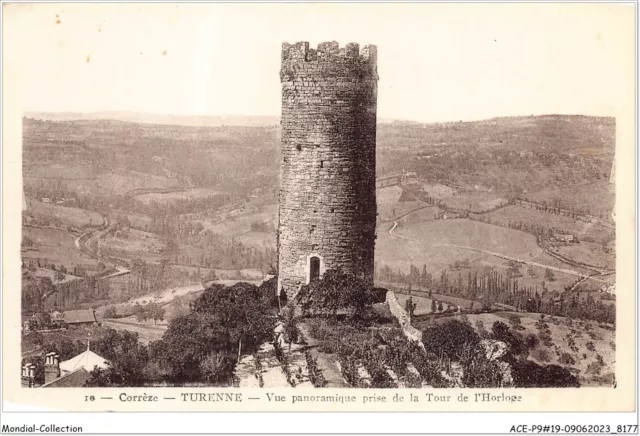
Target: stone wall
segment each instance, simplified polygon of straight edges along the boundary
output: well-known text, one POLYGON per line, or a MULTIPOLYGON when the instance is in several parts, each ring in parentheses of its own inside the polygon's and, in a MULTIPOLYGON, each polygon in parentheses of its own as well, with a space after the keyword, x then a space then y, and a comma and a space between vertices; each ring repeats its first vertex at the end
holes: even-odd
POLYGON ((278 290, 283 288, 291 298, 309 278, 309 260, 311 256, 320 257, 320 274, 329 269, 340 268, 364 279, 373 286, 374 255, 376 215, 375 168, 377 81, 376 46, 365 46, 361 51, 358 44, 349 44, 341 49, 336 42, 320 43, 317 50, 309 48, 309 43, 283 44, 281 77, 282 87, 282 144, 281 148, 278 247, 278 290))
POLYGON ((403 307, 399 303, 395 294, 393 291, 388 291, 386 295, 386 302, 392 314, 398 321, 406 337, 411 340, 416 341, 422 346, 422 332, 411 326, 409 316, 403 307))

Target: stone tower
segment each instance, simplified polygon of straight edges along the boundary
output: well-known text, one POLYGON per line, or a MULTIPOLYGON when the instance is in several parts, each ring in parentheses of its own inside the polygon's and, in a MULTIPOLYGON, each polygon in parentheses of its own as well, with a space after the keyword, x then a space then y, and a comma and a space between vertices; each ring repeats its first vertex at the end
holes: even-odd
POLYGON ((281 147, 278 242, 278 290, 284 290, 289 298, 293 297, 303 285, 322 275, 326 270, 340 268, 361 278, 373 286, 376 215, 375 167, 376 162, 377 49, 370 44, 361 48, 353 42, 341 49, 336 41, 320 43, 317 49, 310 49, 307 42, 292 44, 284 43, 282 49, 281 81, 282 85, 282 142, 281 147))

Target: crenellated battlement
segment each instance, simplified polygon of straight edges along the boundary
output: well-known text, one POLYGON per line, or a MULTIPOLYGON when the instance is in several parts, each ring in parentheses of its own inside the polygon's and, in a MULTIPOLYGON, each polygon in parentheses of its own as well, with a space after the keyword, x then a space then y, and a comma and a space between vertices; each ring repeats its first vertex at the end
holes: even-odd
POLYGON ((365 45, 362 49, 358 43, 349 43, 344 47, 340 47, 338 42, 334 41, 324 42, 318 44, 317 49, 310 48, 308 42, 298 42, 294 44, 290 44, 285 42, 282 45, 282 61, 298 61, 311 62, 326 59, 332 57, 341 57, 355 59, 375 65, 377 62, 377 47, 374 45, 365 45))

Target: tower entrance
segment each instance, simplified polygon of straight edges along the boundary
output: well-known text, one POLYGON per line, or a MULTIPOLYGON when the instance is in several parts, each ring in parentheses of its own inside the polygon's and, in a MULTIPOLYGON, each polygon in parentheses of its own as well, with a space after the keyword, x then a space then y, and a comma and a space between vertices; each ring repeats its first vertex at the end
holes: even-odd
POLYGON ((319 278, 320 276, 320 258, 316 256, 312 256, 310 259, 309 266, 309 280, 310 282, 315 280, 319 278))

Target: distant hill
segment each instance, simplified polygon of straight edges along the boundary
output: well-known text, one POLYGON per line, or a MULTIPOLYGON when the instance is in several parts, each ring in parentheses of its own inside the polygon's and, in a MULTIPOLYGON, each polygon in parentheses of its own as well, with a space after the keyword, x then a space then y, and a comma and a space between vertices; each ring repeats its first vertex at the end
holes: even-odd
MULTIPOLYGON (((188 126, 193 127, 211 127, 234 126, 261 127, 269 127, 280 124, 280 116, 226 115, 222 116, 206 115, 195 115, 191 116, 185 115, 156 114, 125 111, 112 111, 84 113, 80 112, 37 112, 29 111, 24 113, 25 117, 38 120, 57 121, 105 120, 152 124, 188 126)), ((402 123, 420 124, 413 122, 382 118, 379 118, 378 123, 402 123)))
POLYGON ((261 127, 274 126, 279 124, 279 117, 275 116, 258 116, 236 115, 215 116, 201 115, 188 116, 182 115, 156 114, 121 111, 113 111, 111 112, 93 112, 89 113, 69 112, 24 112, 25 117, 39 120, 58 121, 101 120, 108 120, 150 124, 173 125, 200 127, 244 126, 261 127))
MULTIPOLYGON (((245 195, 260 189, 276 190, 278 180, 280 129, 277 117, 214 116, 210 117, 177 117, 119 112, 86 114, 47 114, 27 113, 23 123, 24 147, 23 151, 24 173, 33 184, 40 178, 80 179, 104 174, 105 183, 97 182, 100 193, 112 188, 110 180, 117 178, 123 189, 144 188, 144 184, 132 182, 147 174, 155 178, 151 187, 167 187, 177 183, 190 187, 203 187, 245 195)), ((615 118, 563 115, 545 115, 501 118, 480 121, 431 123, 379 120, 377 136, 377 171, 379 175, 398 173, 403 170, 416 172, 424 180, 455 186, 480 187, 507 195, 559 188, 609 179, 615 146, 615 118)), ((79 186, 76 188, 94 192, 96 188, 79 186)))

